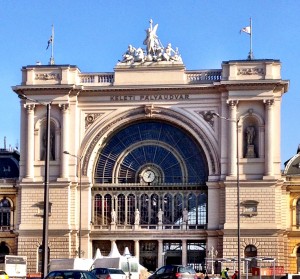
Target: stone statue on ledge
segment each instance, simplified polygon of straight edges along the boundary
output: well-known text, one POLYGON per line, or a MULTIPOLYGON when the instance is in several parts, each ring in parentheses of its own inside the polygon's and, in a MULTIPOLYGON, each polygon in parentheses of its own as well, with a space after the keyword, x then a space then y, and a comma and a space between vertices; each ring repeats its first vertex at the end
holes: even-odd
POLYGON ((141 48, 135 48, 131 45, 129 45, 127 51, 123 55, 123 59, 118 61, 123 64, 124 63, 128 64, 150 62, 159 62, 163 61, 170 62, 182 62, 181 57, 177 48, 174 50, 169 42, 165 48, 161 43, 156 33, 158 28, 158 23, 153 28, 152 24, 153 22, 151 18, 150 23, 150 27, 146 31, 146 37, 143 42, 146 47, 146 51, 141 48))

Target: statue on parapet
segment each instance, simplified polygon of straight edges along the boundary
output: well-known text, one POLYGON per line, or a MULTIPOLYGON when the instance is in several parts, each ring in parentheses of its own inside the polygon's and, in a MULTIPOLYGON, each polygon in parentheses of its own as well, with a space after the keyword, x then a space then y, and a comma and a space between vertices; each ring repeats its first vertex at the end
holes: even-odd
POLYGON ((153 23, 152 19, 148 22, 150 22, 150 27, 146 31, 146 37, 143 42, 146 47, 146 51, 141 48, 135 48, 131 45, 129 45, 127 51, 123 55, 122 61, 118 60, 122 63, 131 64, 137 62, 141 63, 148 62, 154 62, 167 61, 174 62, 174 61, 178 62, 182 62, 182 60, 177 47, 175 51, 172 47, 170 42, 165 48, 160 41, 156 33, 157 32, 158 24, 153 27, 152 23, 153 23))

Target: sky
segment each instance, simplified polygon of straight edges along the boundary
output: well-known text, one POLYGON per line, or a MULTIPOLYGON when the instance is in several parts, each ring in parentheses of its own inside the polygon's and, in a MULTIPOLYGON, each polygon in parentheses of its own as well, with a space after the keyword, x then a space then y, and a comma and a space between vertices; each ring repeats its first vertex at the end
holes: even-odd
POLYGON ((281 158, 282 164, 296 154, 300 139, 299 117, 300 103, 300 71, 298 67, 300 60, 300 0, 294 0, 155 0, 151 1, 97 0, 0 0, 1 65, 0 70, 0 148, 4 147, 4 138, 6 138, 6 148, 20 146, 20 101, 10 87, 21 84, 21 67, 38 63, 49 64, 51 49, 46 49, 53 25, 55 30, 54 51, 55 63, 77 65, 82 72, 112 72, 117 62, 130 44, 136 47, 144 47, 145 30, 149 27, 149 20, 152 19, 154 25, 158 23, 157 35, 164 46, 169 43, 178 48, 187 70, 221 69, 222 61, 247 59, 250 46, 249 34, 239 32, 242 28, 247 26, 252 18, 252 44, 254 59, 279 59, 282 64, 281 78, 290 81, 289 90, 282 98, 281 125, 281 158))

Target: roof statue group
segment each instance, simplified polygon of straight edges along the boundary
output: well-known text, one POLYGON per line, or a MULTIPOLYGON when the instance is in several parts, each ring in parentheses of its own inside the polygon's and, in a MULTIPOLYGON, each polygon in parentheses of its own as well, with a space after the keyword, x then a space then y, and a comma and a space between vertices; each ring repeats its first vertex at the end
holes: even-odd
POLYGON ((136 48, 129 44, 127 51, 123 55, 123 59, 118 62, 122 63, 131 64, 137 62, 141 63, 148 62, 173 61, 183 62, 179 54, 178 47, 174 50, 169 42, 166 47, 163 46, 158 37, 156 33, 158 27, 157 23, 153 28, 152 23, 154 22, 150 19, 150 27, 146 31, 146 37, 143 43, 146 47, 146 51, 142 48, 136 48))

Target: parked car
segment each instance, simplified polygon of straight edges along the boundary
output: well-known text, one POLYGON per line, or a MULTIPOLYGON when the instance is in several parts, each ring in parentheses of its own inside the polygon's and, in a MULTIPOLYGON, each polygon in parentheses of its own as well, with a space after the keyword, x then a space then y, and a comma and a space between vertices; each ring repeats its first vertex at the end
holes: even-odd
POLYGON ((50 272, 49 272, 45 278, 46 279, 97 279, 97 277, 92 273, 88 271, 84 270, 55 270, 50 272))
POLYGON ((126 279, 126 275, 123 270, 115 268, 95 268, 90 272, 92 273, 99 279, 126 279))
POLYGON ((147 278, 150 279, 197 279, 197 275, 195 271, 191 266, 171 265, 165 265, 156 270, 152 275, 147 278))
POLYGON ((0 279, 9 279, 9 277, 5 271, 4 270, 0 270, 0 279))

